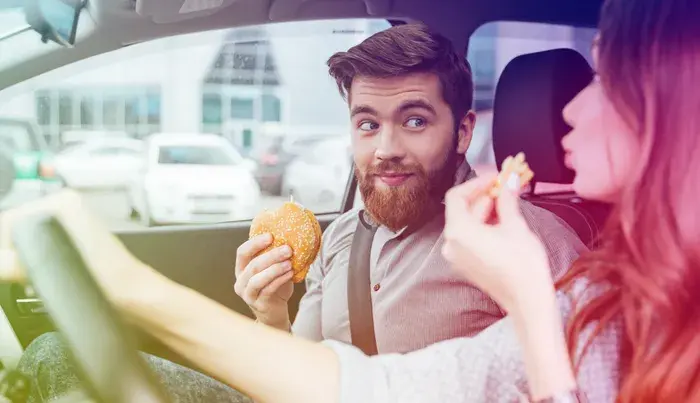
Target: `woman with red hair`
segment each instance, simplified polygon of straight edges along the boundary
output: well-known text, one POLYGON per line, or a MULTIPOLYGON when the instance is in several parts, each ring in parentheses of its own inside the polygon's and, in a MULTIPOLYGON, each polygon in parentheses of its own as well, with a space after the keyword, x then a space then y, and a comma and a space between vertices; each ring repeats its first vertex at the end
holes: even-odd
POLYGON ((574 188, 581 197, 613 203, 614 209, 601 238, 601 248, 580 258, 557 287, 561 293, 574 297, 574 311, 566 326, 566 345, 574 362, 573 371, 563 347, 565 343, 563 335, 548 330, 561 328, 561 318, 554 308, 555 292, 540 242, 529 232, 518 212, 514 197, 506 195, 494 204, 479 195, 490 178, 481 178, 453 189, 447 198, 448 212, 445 255, 481 288, 502 304, 518 324, 531 390, 542 397, 572 387, 583 356, 603 330, 620 328, 619 391, 617 402, 700 402, 700 214, 697 209, 700 195, 700 93, 696 89, 700 84, 700 3, 696 0, 608 0, 602 10, 599 35, 593 47, 597 78, 564 109, 564 117, 573 129, 563 140, 567 163, 576 173, 574 188), (495 224, 481 219, 495 210, 499 221, 495 224), (525 271, 523 262, 532 262, 525 271))
POLYGON ((700 95, 693 87, 700 85, 700 2, 696 0, 607 0, 601 18, 599 39, 593 47, 599 76, 568 105, 563 114, 574 129, 564 140, 568 164, 576 171, 575 188, 583 197, 611 202, 615 208, 598 250, 582 257, 556 290, 552 283, 545 250, 521 218, 514 196, 504 191, 495 203, 483 194, 493 177, 473 180, 448 193, 444 252, 454 265, 510 313, 475 337, 443 341, 417 352, 367 357, 357 348, 334 341, 314 343, 250 320, 170 280, 136 258, 88 212, 81 208, 81 197, 69 191, 3 213, 0 217, 0 279, 21 280, 22 267, 15 255, 10 235, 14 224, 31 214, 50 212, 60 220, 101 289, 124 317, 154 336, 207 373, 262 402, 402 402, 514 402, 526 395, 536 401, 571 402, 582 396, 595 403, 700 402, 700 304, 696 295, 700 286, 700 214, 695 210, 700 193, 700 95))

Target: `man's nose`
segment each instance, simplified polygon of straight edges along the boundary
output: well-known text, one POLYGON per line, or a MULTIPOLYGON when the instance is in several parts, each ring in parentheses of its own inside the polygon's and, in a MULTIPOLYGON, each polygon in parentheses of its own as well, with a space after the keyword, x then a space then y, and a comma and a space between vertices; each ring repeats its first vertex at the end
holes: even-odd
POLYGON ((378 144, 375 153, 375 157, 380 160, 403 159, 406 153, 400 138, 400 134, 392 128, 384 128, 377 137, 378 144))

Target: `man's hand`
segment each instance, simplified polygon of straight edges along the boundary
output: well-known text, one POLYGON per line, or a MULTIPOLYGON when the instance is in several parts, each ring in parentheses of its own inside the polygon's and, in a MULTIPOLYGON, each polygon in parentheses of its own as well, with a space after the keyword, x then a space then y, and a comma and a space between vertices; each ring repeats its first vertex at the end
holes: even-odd
POLYGON ((290 260, 293 251, 287 246, 281 246, 265 253, 258 254, 271 244, 273 237, 269 234, 262 234, 251 239, 240 246, 237 251, 235 272, 236 278, 234 290, 250 307, 259 322, 284 330, 288 331, 290 326, 288 307, 288 302, 293 293, 294 287, 292 281, 293 273, 290 260))

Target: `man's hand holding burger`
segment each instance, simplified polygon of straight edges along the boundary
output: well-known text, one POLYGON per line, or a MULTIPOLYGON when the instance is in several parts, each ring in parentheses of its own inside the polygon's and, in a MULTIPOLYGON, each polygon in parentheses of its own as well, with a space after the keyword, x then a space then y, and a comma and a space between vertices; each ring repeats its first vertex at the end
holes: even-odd
POLYGON ((252 221, 250 233, 250 239, 238 248, 236 259, 236 279, 234 290, 249 306, 259 322, 284 330, 290 331, 290 321, 288 309, 288 302, 294 292, 294 284, 303 281, 310 266, 316 258, 321 244, 321 228, 313 213, 296 203, 286 202, 276 211, 264 211, 252 221))
POLYGON ((273 236, 269 233, 251 238, 238 248, 236 258, 236 281, 234 287, 236 294, 242 298, 251 309, 259 322, 284 330, 289 330, 290 324, 288 309, 288 302, 293 293, 294 287, 292 281, 293 273, 291 263, 291 248, 286 245, 261 253, 273 243, 273 236))

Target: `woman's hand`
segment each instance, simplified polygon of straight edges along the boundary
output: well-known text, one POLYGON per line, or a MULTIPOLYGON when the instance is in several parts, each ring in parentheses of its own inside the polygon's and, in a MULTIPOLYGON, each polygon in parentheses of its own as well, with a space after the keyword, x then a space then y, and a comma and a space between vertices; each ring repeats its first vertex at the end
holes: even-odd
POLYGON ((143 284, 147 281, 162 276, 133 256, 117 238, 84 206, 81 196, 69 189, 0 213, 0 281, 21 282, 25 280, 26 273, 17 255, 12 241, 13 229, 16 225, 21 225, 23 219, 40 214, 52 214, 59 220, 72 240, 98 284, 110 299, 120 299, 143 288, 135 287, 135 284, 143 284))
POLYGON ((539 298, 545 296, 553 297, 554 291, 547 255, 544 247, 536 236, 529 228, 520 212, 517 195, 504 187, 496 201, 487 192, 494 180, 493 176, 479 177, 451 189, 446 196, 446 221, 444 233, 445 242, 442 251, 445 258, 451 262, 454 268, 490 296, 508 312, 535 297, 539 298))

